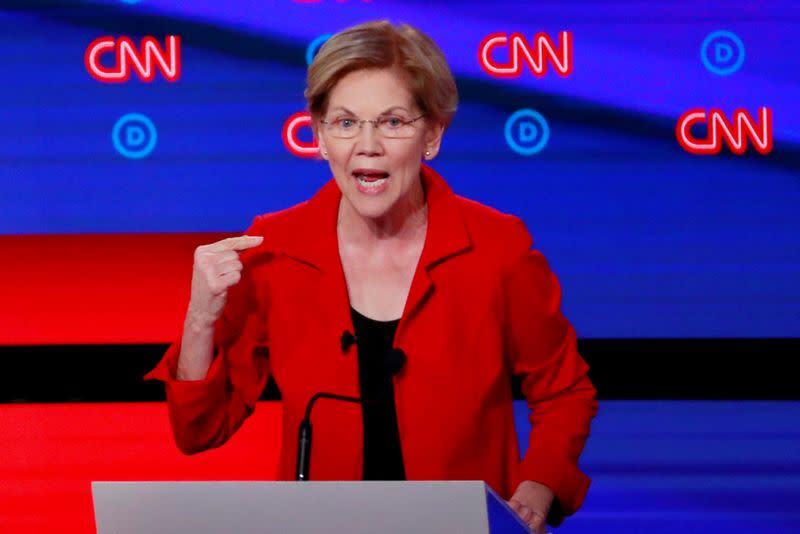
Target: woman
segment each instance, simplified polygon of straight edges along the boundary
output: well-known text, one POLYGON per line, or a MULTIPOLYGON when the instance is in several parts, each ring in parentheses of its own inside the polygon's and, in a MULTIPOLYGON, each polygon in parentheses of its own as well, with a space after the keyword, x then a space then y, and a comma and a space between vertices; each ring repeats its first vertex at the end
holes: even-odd
POLYGON ((176 443, 187 454, 222 445, 253 410, 270 373, 282 391, 284 414, 280 477, 292 480, 296 463, 295 438, 307 404, 313 394, 323 391, 371 399, 365 406, 325 400, 315 404, 311 479, 481 479, 498 491, 534 531, 543 532, 546 517, 553 525, 580 507, 590 481, 576 466, 597 407, 586 364, 577 352, 575 331, 559 311, 560 291, 557 281, 520 220, 455 195, 440 176, 421 161, 434 159, 457 106, 456 86, 441 50, 426 36, 412 27, 373 22, 350 28, 329 39, 309 68, 306 95, 322 157, 329 162, 334 178, 310 200, 283 211, 257 217, 247 234, 196 249, 191 296, 181 343, 173 346, 150 376, 165 381, 176 443), (513 417, 510 375, 522 375, 522 388, 532 409, 530 447, 520 462, 513 417), (401 369, 386 370, 382 364, 387 353, 406 357, 401 369))

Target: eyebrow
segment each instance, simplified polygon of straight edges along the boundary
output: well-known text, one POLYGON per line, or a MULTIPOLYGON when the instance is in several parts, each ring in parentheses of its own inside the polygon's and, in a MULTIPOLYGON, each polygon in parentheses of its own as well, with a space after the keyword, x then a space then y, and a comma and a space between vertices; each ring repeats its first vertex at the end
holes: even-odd
MULTIPOLYGON (((402 110, 407 112, 411 112, 406 108, 402 106, 396 105, 388 108, 379 114, 379 116, 387 114, 395 110, 402 110)), ((355 113, 343 106, 335 106, 331 111, 341 110, 352 115, 356 115, 355 113)))

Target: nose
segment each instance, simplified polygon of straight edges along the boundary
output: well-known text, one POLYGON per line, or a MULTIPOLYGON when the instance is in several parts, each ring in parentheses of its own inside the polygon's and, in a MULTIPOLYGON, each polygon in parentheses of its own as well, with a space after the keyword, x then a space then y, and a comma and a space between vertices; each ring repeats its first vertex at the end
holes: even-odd
POLYGON ((362 155, 381 155, 383 151, 380 135, 377 131, 377 129, 373 123, 369 122, 364 122, 361 126, 360 131, 356 138, 356 153, 362 155))

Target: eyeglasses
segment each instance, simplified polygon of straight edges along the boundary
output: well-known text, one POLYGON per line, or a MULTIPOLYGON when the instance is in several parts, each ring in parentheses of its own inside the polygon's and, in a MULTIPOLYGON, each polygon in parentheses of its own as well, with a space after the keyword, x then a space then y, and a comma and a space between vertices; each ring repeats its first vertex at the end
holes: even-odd
POLYGON ((425 113, 413 119, 407 119, 403 117, 395 115, 388 115, 379 117, 373 120, 359 119, 345 116, 336 118, 331 120, 320 120, 325 132, 333 137, 343 139, 350 139, 356 137, 360 132, 364 123, 371 123, 380 132, 383 137, 390 138, 409 138, 413 136, 416 130, 415 122, 423 118, 425 113))

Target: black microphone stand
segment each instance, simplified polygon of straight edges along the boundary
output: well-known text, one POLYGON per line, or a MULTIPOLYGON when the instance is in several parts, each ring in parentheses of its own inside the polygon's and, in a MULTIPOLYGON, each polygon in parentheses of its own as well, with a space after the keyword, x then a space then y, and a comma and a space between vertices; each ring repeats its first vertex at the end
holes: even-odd
MULTIPOLYGON (((360 404, 376 402, 382 399, 386 392, 386 388, 375 398, 367 399, 324 392, 316 393, 309 401, 304 417, 299 426, 298 437, 298 448, 296 470, 296 481, 309 481, 310 462, 312 439, 311 412, 314 405, 318 399, 324 398, 360 404)), ((400 349, 395 348, 391 350, 384 360, 384 364, 390 379, 402 369, 406 361, 406 354, 400 349)))
POLYGON ((296 478, 297 481, 308 481, 310 466, 310 458, 312 439, 312 430, 310 418, 313 406, 318 399, 324 398, 360 404, 363 402, 361 398, 339 395, 325 392, 321 392, 314 395, 307 406, 304 418, 301 422, 299 427, 296 478))

